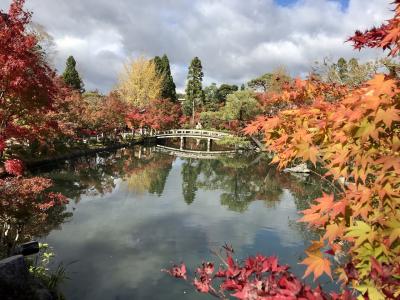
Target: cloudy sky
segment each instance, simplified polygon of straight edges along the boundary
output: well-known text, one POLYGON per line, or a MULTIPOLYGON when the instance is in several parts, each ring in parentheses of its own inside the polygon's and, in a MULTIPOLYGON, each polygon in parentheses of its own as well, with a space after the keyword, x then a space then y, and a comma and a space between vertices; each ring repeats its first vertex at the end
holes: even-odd
MULTIPOLYGON (((26 0, 27 6, 34 14, 34 21, 44 26, 53 37, 56 45, 55 65, 59 71, 63 71, 66 57, 73 55, 78 62, 80 72, 88 89, 98 89, 106 93, 115 85, 117 77, 123 63, 127 58, 142 55, 149 57, 166 53, 170 60, 175 81, 179 91, 184 89, 188 65, 195 55, 201 58, 205 75, 205 84, 222 82, 240 84, 277 67, 285 66, 292 75, 306 75, 315 61, 328 57, 335 59, 342 56, 347 58, 357 57, 363 60, 373 59, 382 54, 375 51, 364 51, 360 53, 353 51, 350 44, 344 42, 355 30, 377 25, 391 16, 390 0, 127 0, 26 0)), ((0 9, 6 10, 11 0, 0 0, 0 9)))

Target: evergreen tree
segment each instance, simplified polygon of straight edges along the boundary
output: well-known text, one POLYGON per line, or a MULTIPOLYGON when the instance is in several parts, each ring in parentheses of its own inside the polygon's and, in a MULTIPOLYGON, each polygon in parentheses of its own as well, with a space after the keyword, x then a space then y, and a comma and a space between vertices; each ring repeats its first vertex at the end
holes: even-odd
POLYGON ((245 84, 242 84, 240 90, 243 91, 246 89, 245 86, 245 84))
POLYGON ((162 62, 160 57, 159 56, 155 56, 153 60, 152 60, 155 66, 156 71, 159 75, 163 75, 163 71, 164 73, 162 62))
POLYGON ((168 57, 164 54, 161 60, 164 72, 164 81, 163 90, 162 92, 163 98, 169 99, 174 102, 176 102, 177 101, 176 88, 171 72, 170 65, 168 57))
POLYGON ((171 72, 170 65, 168 57, 164 54, 162 58, 158 56, 156 56, 153 60, 154 63, 156 68, 157 74, 163 78, 161 97, 164 99, 169 99, 173 102, 177 102, 176 86, 173 79, 171 72))
POLYGON ((84 92, 84 85, 78 72, 76 69, 76 62, 73 56, 69 56, 66 62, 66 68, 62 76, 63 80, 64 80, 65 84, 81 92, 84 92))
POLYGON ((204 106, 207 111, 214 111, 218 110, 218 88, 216 84, 217 83, 212 83, 211 85, 204 88, 204 106))
POLYGON ((189 70, 187 79, 186 96, 185 100, 183 104, 183 110, 186 115, 192 114, 192 120, 194 120, 194 115, 197 107, 203 103, 204 99, 204 93, 202 89, 202 81, 203 77, 202 66, 200 59, 196 56, 192 61, 189 70))

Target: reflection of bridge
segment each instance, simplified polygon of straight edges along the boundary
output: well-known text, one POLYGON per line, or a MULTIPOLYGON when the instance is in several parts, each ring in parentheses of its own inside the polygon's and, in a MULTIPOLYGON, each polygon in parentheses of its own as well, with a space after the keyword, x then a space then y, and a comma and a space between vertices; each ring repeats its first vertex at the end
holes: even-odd
POLYGON ((157 146, 155 150, 156 151, 170 154, 171 155, 177 156, 185 158, 206 159, 214 159, 219 157, 220 156, 233 156, 236 152, 235 150, 221 151, 202 151, 188 150, 180 149, 158 145, 157 146))
POLYGON ((194 129, 175 129, 156 133, 154 136, 158 139, 176 138, 180 138, 180 150, 183 150, 185 145, 185 139, 188 138, 203 139, 207 139, 207 152, 211 151, 212 140, 220 140, 226 137, 233 137, 233 135, 228 133, 213 131, 202 130, 194 129))

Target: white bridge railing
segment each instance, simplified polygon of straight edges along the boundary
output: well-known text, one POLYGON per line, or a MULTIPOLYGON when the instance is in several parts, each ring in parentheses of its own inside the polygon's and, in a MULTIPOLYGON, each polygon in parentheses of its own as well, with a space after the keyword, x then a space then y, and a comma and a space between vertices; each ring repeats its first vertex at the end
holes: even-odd
MULTIPOLYGON (((175 129, 163 131, 156 131, 152 130, 142 129, 138 131, 128 131, 120 132, 119 135, 124 139, 130 137, 134 137, 135 135, 152 137, 161 138, 185 137, 204 138, 217 139, 221 139, 225 137, 234 136, 228 133, 222 132, 204 130, 194 129, 175 129)), ((103 134, 99 134, 94 136, 83 138, 84 142, 86 142, 89 140, 95 140, 99 141, 107 137, 103 134)))
POLYGON ((223 132, 209 131, 205 130, 191 129, 172 129, 174 130, 169 130, 155 133, 154 136, 159 137, 167 137, 192 136, 208 138, 221 138, 229 136, 233 136, 231 134, 223 132))

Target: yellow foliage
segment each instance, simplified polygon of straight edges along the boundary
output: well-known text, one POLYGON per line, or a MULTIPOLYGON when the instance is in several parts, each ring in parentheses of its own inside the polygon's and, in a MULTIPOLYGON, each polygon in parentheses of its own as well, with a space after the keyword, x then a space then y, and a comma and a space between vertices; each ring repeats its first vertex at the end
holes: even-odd
POLYGON ((117 88, 118 93, 121 95, 122 99, 136 107, 142 107, 148 104, 152 100, 159 98, 161 95, 161 89, 163 81, 163 78, 157 74, 156 68, 154 63, 152 60, 148 60, 143 57, 140 57, 135 60, 129 60, 124 66, 124 68, 119 77, 119 82, 117 88))

